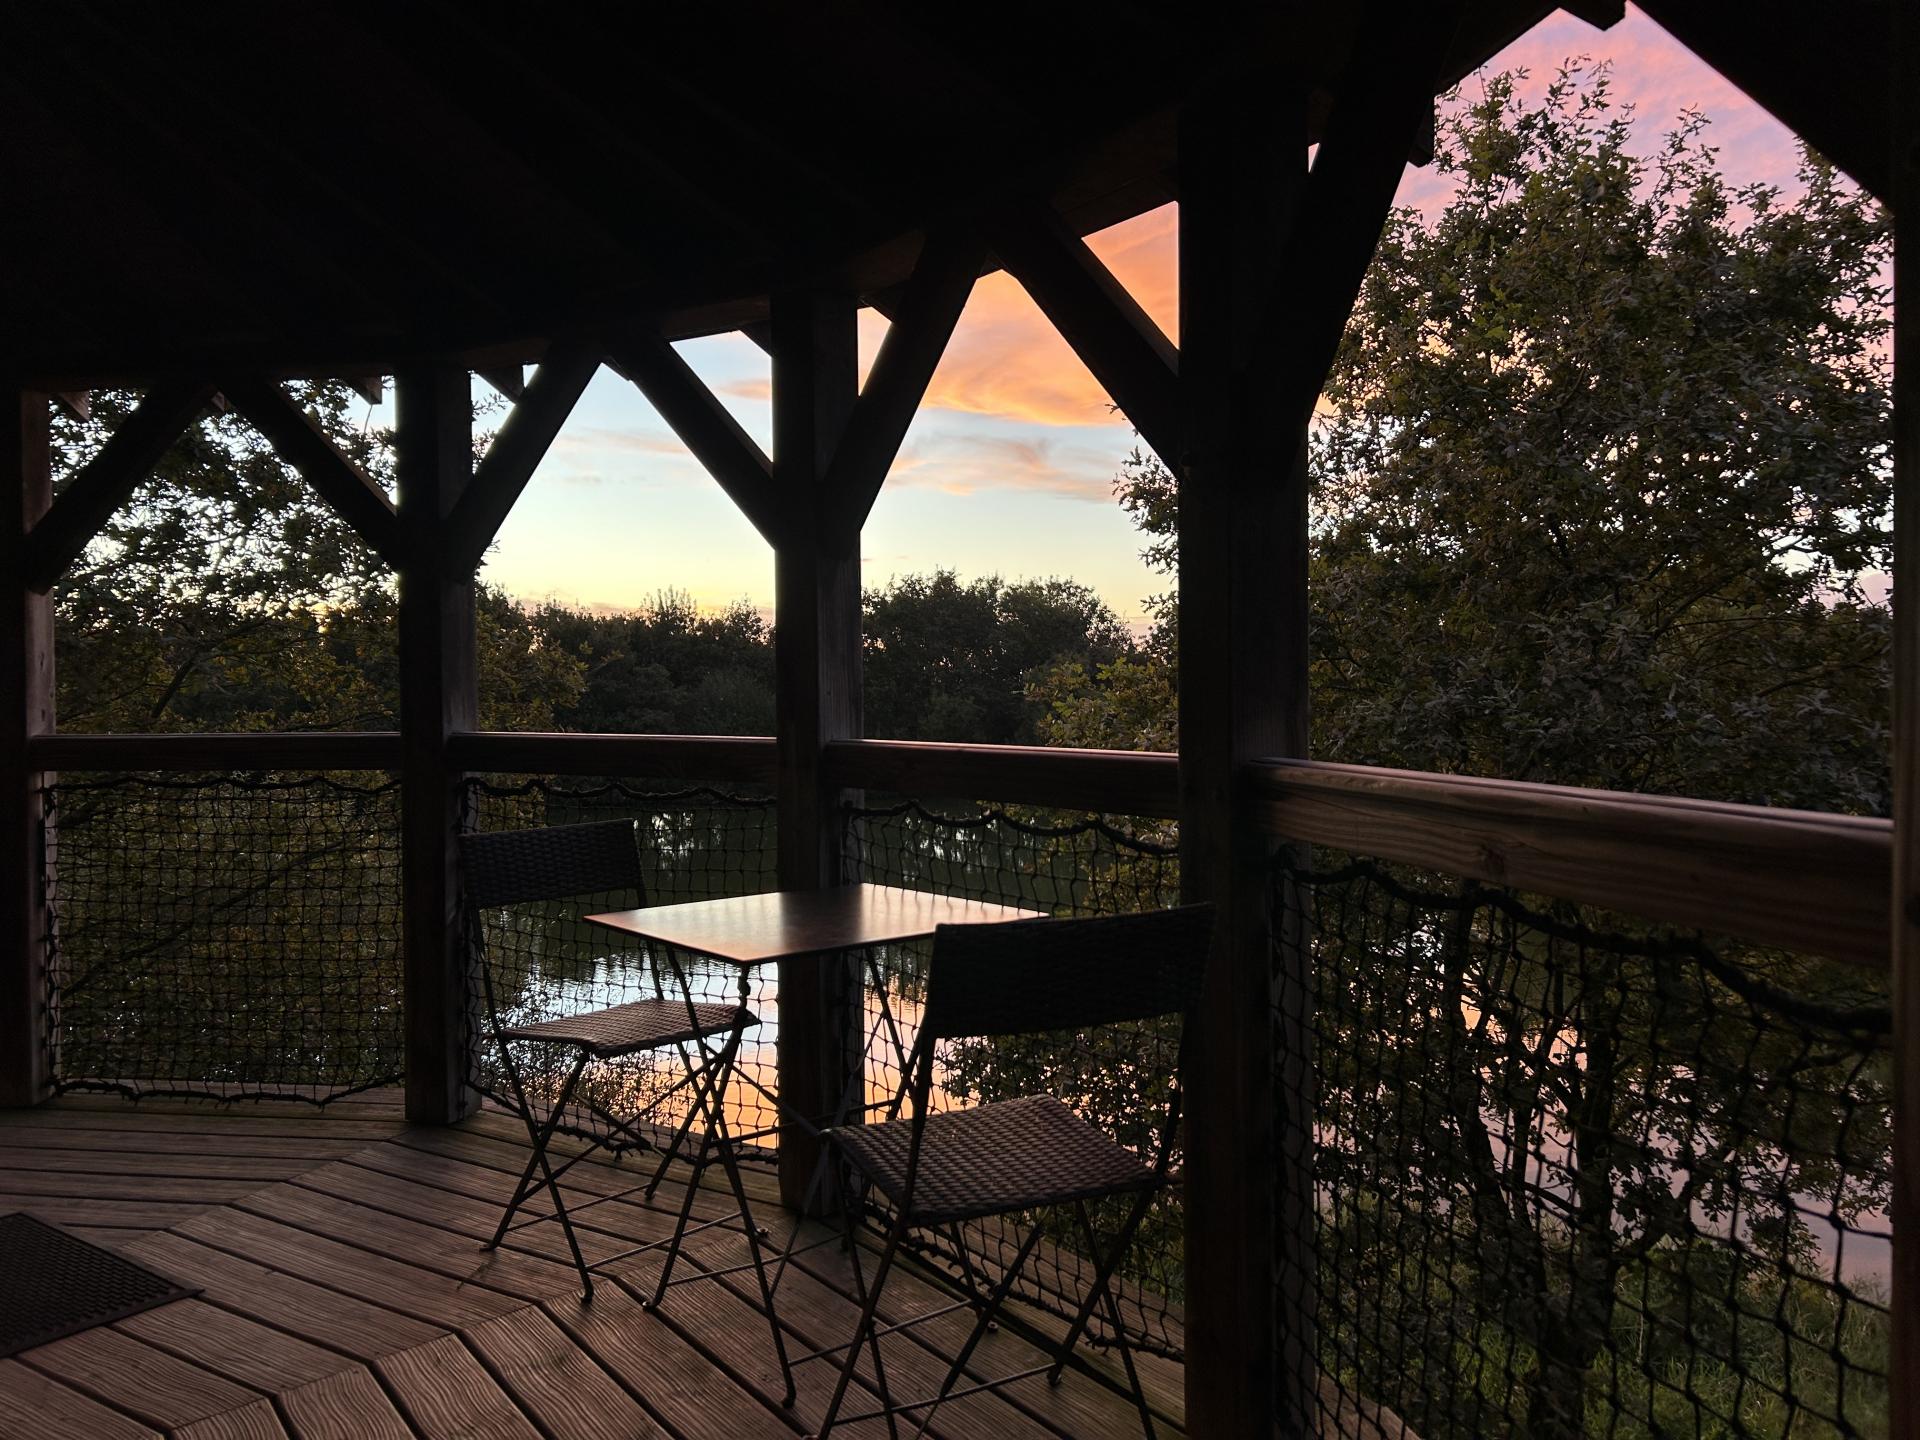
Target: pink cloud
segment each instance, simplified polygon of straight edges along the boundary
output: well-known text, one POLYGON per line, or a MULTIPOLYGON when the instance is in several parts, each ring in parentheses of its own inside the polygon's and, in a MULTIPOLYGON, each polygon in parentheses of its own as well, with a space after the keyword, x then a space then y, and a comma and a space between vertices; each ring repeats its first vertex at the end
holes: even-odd
MULTIPOLYGON (((1537 96, 1565 60, 1581 56, 1612 61, 1615 101, 1635 107, 1641 151, 1648 154, 1682 113, 1697 108, 1712 120, 1707 139, 1720 148, 1722 164, 1734 184, 1756 181, 1792 187, 1798 154, 1790 132, 1637 9, 1629 8, 1627 19, 1605 32, 1558 12, 1492 59, 1489 71, 1525 68, 1532 74, 1525 93, 1537 96)), ((1016 282, 1002 272, 980 280, 928 391, 927 407, 1056 426, 1104 426, 1116 423, 1109 398, 1016 282)), ((1089 238, 1089 244, 1168 335, 1176 334, 1178 309, 1177 208, 1166 205, 1089 238)), ((1447 178, 1430 169, 1409 168, 1398 201, 1430 212, 1444 204, 1451 187, 1447 178)), ((1463 92, 1471 97, 1478 82, 1469 76, 1463 92)))

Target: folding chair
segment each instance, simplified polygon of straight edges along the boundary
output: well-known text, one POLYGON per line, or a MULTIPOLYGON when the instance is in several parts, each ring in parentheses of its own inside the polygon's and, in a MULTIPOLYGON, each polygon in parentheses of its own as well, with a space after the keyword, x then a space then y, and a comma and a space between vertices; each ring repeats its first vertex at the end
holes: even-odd
POLYGON ((818 1436, 832 1431, 865 1343, 870 1347, 882 1406, 844 1420, 884 1418, 896 1436, 895 1416, 922 1409, 921 1434, 944 1399, 999 1387, 1045 1372, 1055 1385, 1097 1306, 1104 1307, 1146 1435, 1153 1440, 1153 1424, 1112 1286, 1113 1276, 1156 1194, 1166 1188, 1180 1122, 1179 1070, 1211 940, 1213 908, 1202 905, 1129 916, 941 927, 936 931, 918 1037, 894 1112, 885 1123, 839 1127, 826 1133, 851 1175, 845 1196, 848 1245, 861 1312, 818 1436), (936 1047, 943 1041, 1079 1029, 1179 1015, 1180 1052, 1157 1142, 1151 1159, 1115 1142, 1052 1096, 1036 1095, 934 1114, 930 1104, 936 1047), (986 1295, 975 1282, 959 1226, 971 1220, 1057 1208, 1073 1210, 1095 1274, 1065 1336, 1056 1342, 1030 1333, 1051 1363, 954 1390, 976 1347, 995 1321, 1043 1233, 1030 1219, 1014 1258, 986 1295), (887 1389, 876 1320, 882 1289, 911 1230, 941 1231, 963 1259, 963 1287, 976 1321, 933 1397, 896 1402, 887 1389), (894 1216, 870 1286, 863 1279, 856 1236, 865 1202, 854 1180, 862 1179, 889 1202, 894 1216), (1135 1196, 1117 1236, 1103 1255, 1087 1206, 1105 1198, 1135 1196))
POLYGON ((505 907, 626 891, 646 903, 632 820, 617 820, 538 829, 462 835, 460 841, 466 901, 477 945, 489 1032, 497 1042, 516 1107, 528 1129, 532 1152, 489 1247, 501 1243, 517 1212, 544 1184, 582 1279, 584 1300, 592 1300, 593 1275, 584 1258, 557 1178, 597 1148, 661 1151, 660 1163, 644 1190, 650 1198, 699 1119, 706 1125, 673 1234, 668 1240, 630 1248, 610 1260, 664 1247, 669 1255, 651 1304, 659 1304, 690 1220, 693 1194, 708 1166, 717 1161, 725 1171, 739 1209, 784 1374, 788 1366, 759 1244, 723 1117, 724 1098, 743 1033, 758 1020, 743 1004, 696 1003, 683 967, 668 956, 682 996, 667 999, 654 956, 655 997, 529 1024, 503 1025, 487 955, 480 912, 505 907), (667 1145, 661 1147, 632 1122, 588 1101, 578 1102, 600 1118, 605 1128, 585 1149, 555 1168, 546 1154, 589 1063, 669 1047, 679 1052, 687 1074, 673 1089, 688 1088, 689 1109, 667 1145), (542 1119, 530 1101, 511 1047, 529 1042, 573 1051, 573 1061, 542 1119))

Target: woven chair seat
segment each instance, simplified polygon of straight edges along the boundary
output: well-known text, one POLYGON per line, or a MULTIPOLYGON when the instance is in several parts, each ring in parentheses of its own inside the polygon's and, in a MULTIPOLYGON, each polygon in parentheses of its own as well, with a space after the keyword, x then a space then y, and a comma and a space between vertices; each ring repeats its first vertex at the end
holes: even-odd
POLYGON ((499 1039, 545 1042, 579 1047, 598 1059, 614 1058, 637 1051, 662 1047, 730 1031, 738 1022, 751 1027, 758 1019, 735 1004, 698 1004, 690 1008, 682 1001, 651 999, 520 1026, 502 1027, 495 1032, 499 1039))
MULTIPOLYGON (((1040 1095, 928 1116, 909 1218, 920 1223, 944 1223, 1152 1188, 1157 1183, 1154 1171, 1136 1155, 1105 1136, 1052 1096, 1040 1095)), ((829 1139, 897 1205, 905 1190, 912 1121, 902 1119, 881 1124, 841 1127, 828 1132, 829 1139)))

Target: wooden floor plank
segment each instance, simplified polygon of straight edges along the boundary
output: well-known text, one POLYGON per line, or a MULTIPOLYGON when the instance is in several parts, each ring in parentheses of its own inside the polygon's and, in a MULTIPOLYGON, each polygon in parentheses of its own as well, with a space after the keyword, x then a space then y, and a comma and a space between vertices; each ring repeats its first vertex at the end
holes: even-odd
MULTIPOLYGON (((472 1233, 475 1239, 489 1239, 511 1190, 501 1186, 498 1205, 435 1184, 397 1177, 376 1168, 365 1168, 356 1162, 320 1167, 300 1177, 301 1187, 385 1213, 409 1216, 430 1224, 472 1233)), ((562 1230, 554 1223, 537 1223, 509 1231, 509 1238, 532 1254, 567 1265, 573 1264, 562 1230)), ((620 1250, 623 1242, 582 1229, 578 1232, 582 1249, 590 1265, 620 1250)), ((516 1222, 526 1217, 524 1210, 515 1216, 516 1222)))
MULTIPOLYGON (((0 1198, 103 1241, 205 1293, 58 1343, 52 1369, 0 1361, 0 1434, 152 1436, 149 1426, 207 1440, 259 1435, 556 1437, 673 1434, 683 1440, 781 1440, 819 1419, 836 1373, 829 1362, 801 1366, 797 1408, 779 1409, 780 1378, 751 1272, 675 1287, 657 1315, 640 1306, 660 1255, 619 1262, 584 1307, 561 1230, 549 1221, 513 1231, 498 1253, 484 1248, 528 1152, 515 1118, 492 1110, 456 1128, 410 1128, 390 1095, 324 1111, 302 1106, 127 1103, 103 1096, 0 1116, 0 1198), (139 1390, 140 1399, 94 1388, 110 1381, 139 1390)), ((1055 1390, 1034 1379, 1011 1392, 949 1401, 930 1430, 942 1440, 1097 1440, 1140 1433, 1129 1401, 1081 1375, 1055 1390)), ((591 1258, 668 1235, 687 1167, 675 1166, 659 1197, 606 1200, 651 1175, 650 1156, 615 1165, 598 1156, 570 1170, 562 1184, 591 1258)), ((856 1313, 845 1258, 832 1246, 800 1259, 783 1284, 778 1310, 793 1352, 844 1342, 856 1313)), ((971 1319, 962 1311, 883 1342, 895 1394, 930 1390, 971 1319)), ((696 1214, 722 1223, 688 1240, 683 1273, 739 1263, 747 1255, 738 1217, 716 1170, 695 1197, 696 1214)), ((907 1319, 946 1297, 923 1276, 902 1269, 888 1288, 882 1318, 907 1319)), ((986 1340, 970 1371, 982 1378, 1038 1362, 1038 1351, 1007 1331, 986 1340)), ((787 1223, 774 1209, 772 1175, 748 1168, 757 1213, 784 1238, 787 1223)), ((875 1400, 867 1358, 846 1409, 869 1409, 875 1400)), ((878 1440, 887 1427, 875 1420, 846 1427, 846 1440, 878 1440)))
MULTIPOLYGON (((776 1295, 776 1309, 789 1336, 790 1354, 844 1344, 852 1334, 860 1312, 856 1304, 796 1264, 788 1267, 776 1295)), ((929 1433, 958 1440, 977 1435, 991 1435, 1009 1440, 1053 1440, 1055 1432, 1010 1405, 1002 1395, 984 1394, 951 1401, 938 1408, 929 1433)), ((889 1392, 897 1400, 912 1400, 936 1394, 949 1364, 907 1335, 883 1336, 880 1344, 889 1392)), ((673 1287, 665 1306, 677 1309, 685 1295, 719 1285, 730 1289, 747 1304, 756 1293, 753 1275, 746 1272, 723 1280, 673 1287)), ((738 1261, 733 1248, 703 1235, 688 1243, 689 1257, 712 1271, 738 1261)), ((796 1373, 829 1390, 838 1373, 840 1356, 804 1363, 796 1373)), ((878 1387, 869 1349, 864 1346, 856 1374, 877 1393, 878 1387)), ((868 1407, 858 1399, 845 1407, 850 1411, 868 1407)))
POLYGON ((176 1233, 233 1254, 446 1329, 452 1329, 496 1315, 523 1303, 510 1295, 478 1285, 466 1285, 437 1271, 388 1258, 231 1208, 207 1212, 180 1225, 176 1233))
POLYGON ((0 1440, 159 1440, 159 1432, 137 1422, 75 1390, 12 1359, 0 1360, 0 1440))
POLYGON ((200 1300, 188 1299, 163 1306, 115 1323, 118 1329, 237 1382, 270 1395, 348 1368, 351 1363, 339 1354, 200 1300))
POLYGON ((197 1114, 218 1114, 233 1108, 221 1101, 244 1102, 250 1112, 285 1118, 299 1118, 350 1115, 363 1118, 404 1116, 404 1087, 394 1086, 339 1095, 329 1087, 285 1087, 289 1093, 300 1093, 310 1098, 303 1101, 250 1098, 248 1086, 198 1081, 193 1099, 154 1095, 135 1101, 116 1091, 72 1090, 51 1102, 57 1108, 76 1110, 117 1110, 136 1106, 144 1110, 197 1114), (325 1104, 310 1103, 324 1098, 325 1104))
MULTIPOLYGON (((1141 1424, 1130 1400, 1085 1377, 1069 1372, 1058 1387, 1048 1385, 1043 1376, 1023 1381, 1003 1392, 1004 1399, 1058 1432, 1070 1435, 1136 1435, 1141 1424)), ((1049 1356, 1004 1326, 984 1338, 968 1366, 969 1384, 1014 1374, 1049 1361, 1049 1356)), ((898 1324, 935 1312, 949 1304, 952 1296, 916 1275, 912 1266, 897 1266, 883 1290, 879 1314, 885 1324, 898 1324)), ((934 1316, 900 1335, 922 1348, 921 1370, 932 1360, 944 1371, 946 1357, 956 1353, 974 1324, 973 1312, 965 1310, 934 1316)), ((855 1292, 849 1260, 835 1245, 804 1252, 795 1266, 820 1288, 839 1296, 844 1314, 851 1309, 855 1292)), ((871 1280, 873 1256, 868 1255, 866 1277, 871 1280)), ((894 1363, 893 1351, 886 1354, 890 1368, 894 1363)))
POLYGON ((100 1326, 21 1353, 21 1362, 159 1429, 168 1430, 251 1403, 259 1394, 108 1326, 100 1326))
POLYGON ((231 1210, 267 1218, 351 1245, 367 1254, 437 1272, 458 1288, 471 1291, 483 1288, 525 1304, 579 1288, 580 1280, 575 1268, 514 1249, 486 1249, 482 1239, 340 1199, 290 1182, 241 1202, 231 1210))
POLYGON ((173 1202, 203 1205, 222 1204, 262 1188, 262 1182, 244 1179, 178 1178, 148 1174, 100 1173, 70 1168, 57 1170, 7 1170, 1 1183, 10 1195, 90 1199, 173 1202))
POLYGON ((270 1401, 263 1398, 244 1407, 219 1414, 177 1429, 173 1433, 172 1440, 287 1440, 287 1433, 270 1401))
POLYGON ((434 1326, 378 1305, 214 1249, 183 1236, 163 1233, 145 1236, 122 1248, 130 1257, 154 1267, 178 1281, 200 1287, 205 1300, 361 1362, 424 1342, 443 1332, 434 1326))
POLYGON ((83 1110, 58 1104, 8 1111, 5 1122, 10 1130, 57 1129, 73 1133, 88 1131, 139 1133, 197 1134, 214 1128, 231 1134, 306 1139, 361 1139, 363 1143, 373 1143, 393 1137, 396 1127, 386 1120, 321 1117, 280 1117, 259 1114, 244 1106, 205 1106, 192 1110, 164 1110, 131 1105, 115 1110, 83 1110))
POLYGON ((314 1159, 210 1154, 207 1146, 170 1153, 152 1153, 105 1148, 0 1145, 0 1173, 47 1172, 93 1175, 148 1176, 176 1179, 252 1180, 257 1185, 288 1179, 317 1163, 314 1159))
POLYGON ((366 1369, 355 1368, 282 1393, 277 1399, 296 1440, 415 1440, 415 1436, 373 1376, 366 1369))
POLYGON ((531 1306, 468 1328, 464 1333, 486 1365, 547 1434, 587 1440, 667 1440, 668 1433, 540 1308, 531 1306))
POLYGON ((384 1357, 376 1367, 415 1429, 427 1440, 541 1440, 540 1435, 517 1404, 498 1385, 458 1335, 451 1335, 384 1357))
MULTIPOLYGON (((765 1351, 764 1364, 747 1361, 745 1373, 755 1377, 754 1388, 766 1403, 777 1403, 779 1383, 765 1322, 757 1307, 757 1291, 750 1273, 736 1276, 724 1294, 732 1300, 727 1317, 714 1331, 730 1347, 713 1352, 737 1363, 746 1352, 765 1351)), ((794 1353, 840 1341, 851 1331, 857 1312, 851 1304, 822 1287, 812 1277, 796 1273, 790 1278, 791 1291, 809 1302, 804 1314, 793 1315, 784 1296, 780 1308, 791 1332, 794 1353)), ((951 1402, 935 1434, 997 1433, 1021 1440, 1050 1440, 1055 1432, 991 1395, 951 1402)), ((909 1341, 888 1339, 883 1352, 896 1364, 896 1392, 908 1396, 934 1391, 945 1367, 909 1341)), ((666 1221, 653 1211, 613 1203, 588 1210, 579 1218, 579 1228, 604 1227, 626 1239, 657 1239, 664 1233, 666 1221)), ((737 1232, 709 1231, 689 1242, 689 1252, 713 1268, 740 1263, 748 1253, 737 1232)), ((471 1166, 459 1178, 464 1188, 492 1184, 501 1198, 511 1186, 508 1176, 471 1166)), ((656 1254, 614 1267, 615 1273, 631 1274, 647 1293, 661 1257, 656 1254)), ((678 1322, 681 1298, 703 1286, 675 1286, 662 1313, 669 1326, 678 1322)), ((459 1207, 442 1203, 438 1211, 452 1223, 462 1223, 459 1207)), ((832 1382, 829 1367, 817 1361, 808 1369, 832 1382)), ((378 1164, 372 1153, 357 1158, 353 1165, 378 1164)), ((557 1300, 547 1306, 557 1317, 565 1314, 557 1300)), ((434 1171, 438 1179, 452 1178, 443 1164, 434 1171)), ((822 1389, 814 1417, 825 1413, 822 1389)), ((549 1227, 534 1227, 520 1236, 534 1235, 549 1227)), ((490 1220, 490 1206, 478 1214, 490 1220)))
MULTIPOLYGON (((396 1138, 397 1145, 470 1162, 516 1179, 529 1156, 524 1133, 515 1141, 486 1135, 461 1127, 453 1129, 411 1130, 396 1138)), ((594 1162, 577 1165, 567 1171, 562 1181, 564 1191, 604 1196, 624 1191, 651 1177, 652 1169, 643 1160, 629 1160, 617 1166, 594 1162)), ((736 1213, 730 1197, 709 1185, 696 1196, 694 1215, 698 1218, 722 1218, 736 1213)), ((664 1211, 669 1193, 678 1198, 678 1186, 688 1172, 685 1166, 675 1165, 655 1205, 664 1211)), ((562 1147, 556 1144, 555 1155, 564 1158, 562 1147)))
POLYGON ((589 1305, 571 1296, 545 1301, 543 1307, 579 1346, 587 1350, 682 1440, 790 1440, 795 1426, 743 1389, 721 1382, 713 1363, 664 1322, 616 1286, 602 1285, 589 1305))
POLYGON ((350 1155, 376 1141, 359 1138, 302 1137, 279 1134, 254 1134, 224 1125, 211 1124, 178 1131, 130 1130, 96 1127, 60 1128, 43 1124, 16 1124, 11 1121, 24 1112, 9 1110, 0 1121, 0 1143, 15 1149, 95 1151, 103 1150, 130 1155, 245 1156, 314 1163, 350 1155))
POLYGON ((24 1211, 56 1226, 65 1227, 82 1226, 124 1230, 165 1230, 205 1212, 209 1206, 186 1203, 77 1198, 19 1194, 6 1189, 7 1177, 0 1176, 0 1213, 24 1211))

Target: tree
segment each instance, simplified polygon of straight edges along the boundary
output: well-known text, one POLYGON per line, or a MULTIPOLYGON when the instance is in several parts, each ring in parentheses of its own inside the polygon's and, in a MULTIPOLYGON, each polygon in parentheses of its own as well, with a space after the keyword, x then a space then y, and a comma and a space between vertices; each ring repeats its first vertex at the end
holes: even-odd
MULTIPOLYGON (((1796 195, 1724 183, 1700 116, 1686 116, 1650 161, 1633 156, 1631 117, 1612 107, 1604 71, 1566 70, 1533 105, 1502 75, 1442 123, 1435 162, 1458 191, 1439 215, 1395 214, 1366 277, 1311 435, 1313 747, 1323 759, 1874 814, 1888 810, 1886 573, 1890 538, 1887 216, 1809 153, 1796 195)), ((1840 1369, 1885 1340, 1820 1282, 1800 1196, 1852 1218, 1885 1204, 1886 1072, 1875 1053, 1885 996, 1840 965, 1659 934, 1602 942, 1621 920, 1388 867, 1321 884, 1310 909, 1320 1010, 1318 1183, 1331 1196, 1321 1255, 1345 1289, 1321 1322, 1332 1363, 1426 1434, 1664 1433, 1728 1415, 1738 1433, 1803 1433, 1808 1407, 1871 1429, 1875 1386, 1840 1369)), ((1132 671, 1041 678, 1056 742, 1157 738, 1152 706, 1170 696, 1178 607, 1162 600, 1152 686, 1132 671)), ((1136 454, 1116 484, 1162 568, 1170 568, 1178 488, 1163 467, 1136 454)))
MULTIPOLYGON (((1435 162, 1460 188, 1436 219, 1403 210, 1389 221, 1331 374, 1311 444, 1313 753, 1341 761, 1864 813, 1887 813, 1887 606, 1875 582, 1891 564, 1886 215, 1808 153, 1799 197, 1724 183, 1699 116, 1686 117, 1650 164, 1631 154, 1632 118, 1612 108, 1604 69, 1563 73, 1536 107, 1520 103, 1513 75, 1489 78, 1482 99, 1453 112, 1435 162)), ((1166 468, 1136 452, 1115 483, 1122 503, 1149 537, 1146 559, 1169 571, 1178 494, 1166 468)), ((1171 661, 1178 607, 1162 597, 1153 653, 1171 661)), ((1074 698, 1056 684, 1036 699, 1074 698)), ((1117 727, 1088 713, 1093 733, 1117 727)))
POLYGON ((528 621, 546 646, 581 659, 585 680, 581 694, 556 712, 561 728, 584 731, 734 735, 771 734, 774 727, 773 659, 770 629, 760 614, 741 601, 716 614, 701 614, 686 593, 668 591, 658 594, 650 605, 631 613, 589 613, 550 603, 533 610, 528 621))
MULTIPOLYGON (((213 414, 188 427, 56 588, 58 711, 64 729, 126 731, 391 728, 397 721, 398 685, 393 584, 383 564, 257 433, 236 416, 213 414)), ((483 585, 478 610, 482 724, 491 728, 544 728, 579 685, 577 661, 536 644, 517 608, 483 585)), ((296 396, 363 471, 392 489, 391 436, 352 423, 352 393, 343 383, 315 382, 298 387, 296 396)), ((56 422, 56 485, 79 469, 138 400, 132 393, 95 391, 90 420, 56 422)))
POLYGON ((1062 578, 1008 583, 993 575, 963 584, 950 570, 900 577, 863 597, 866 729, 875 738, 961 740, 983 743, 1030 743, 1037 737, 1035 716, 1025 700, 1025 682, 1037 670, 1064 662, 1070 670, 1090 671, 1132 652, 1132 641, 1118 618, 1088 587, 1062 578))

